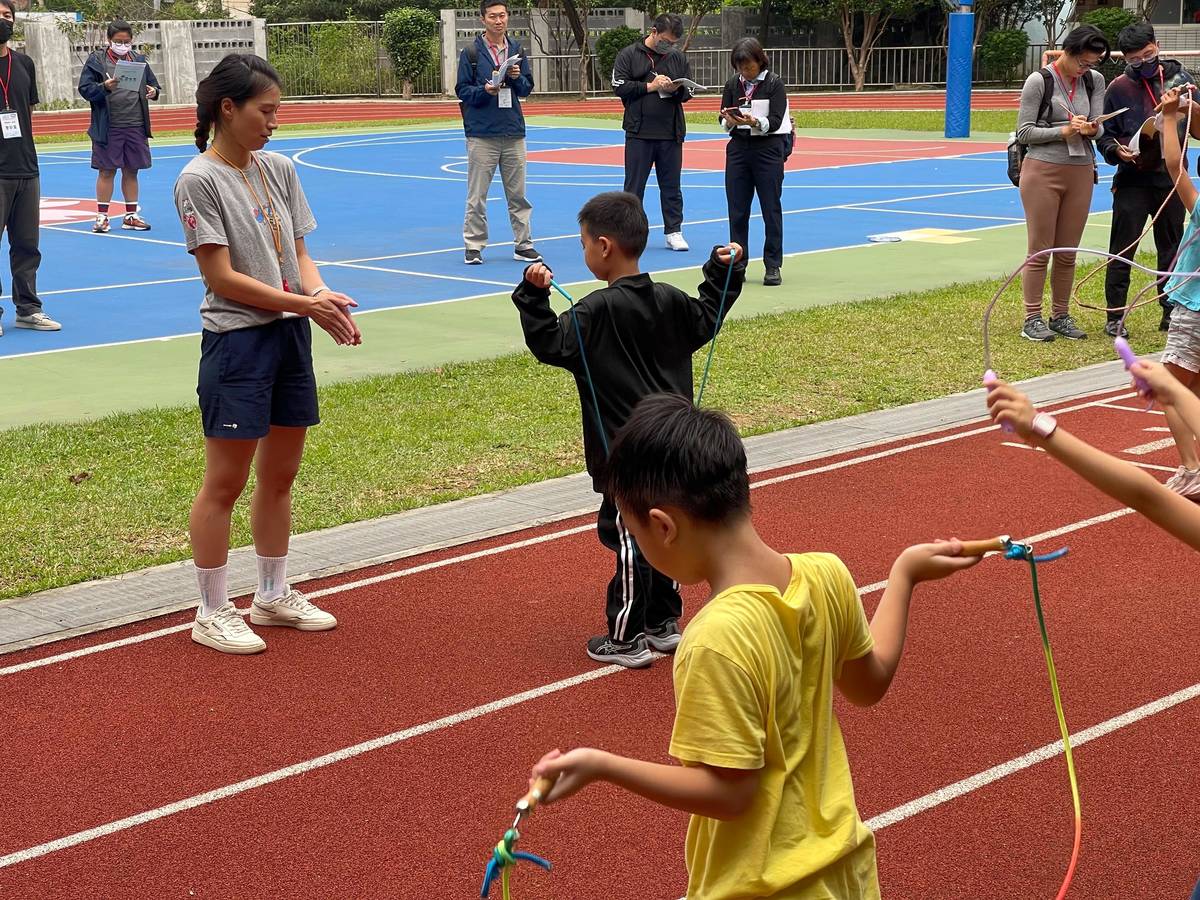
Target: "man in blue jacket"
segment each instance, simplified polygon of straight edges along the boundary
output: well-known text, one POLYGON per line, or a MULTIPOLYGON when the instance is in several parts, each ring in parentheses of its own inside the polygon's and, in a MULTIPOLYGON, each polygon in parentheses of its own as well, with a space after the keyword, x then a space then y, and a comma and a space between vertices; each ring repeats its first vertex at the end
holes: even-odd
POLYGON ((149 142, 151 131, 148 101, 159 98, 159 83, 143 55, 133 50, 132 26, 120 19, 110 22, 107 31, 109 46, 90 55, 82 70, 78 87, 79 92, 91 105, 91 122, 88 133, 92 140, 92 168, 98 171, 96 188, 98 213, 92 230, 101 234, 110 230, 109 211, 117 168, 122 171, 122 191, 125 209, 121 227, 126 230, 149 231, 151 226, 138 214, 138 172, 151 166, 149 142), (118 63, 135 63, 143 66, 137 89, 126 89, 118 80, 118 63))
POLYGON ((526 159, 525 126, 520 101, 532 92, 533 80, 529 64, 518 43, 507 36, 509 14, 507 0, 482 0, 481 14, 484 30, 460 55, 456 89, 464 122, 468 157, 468 192, 463 232, 466 265, 483 263, 482 253, 488 241, 487 196, 496 168, 500 168, 514 239, 514 259, 528 264, 542 259, 534 248, 531 233, 531 206, 526 197, 526 159), (505 62, 517 55, 521 58, 501 72, 505 62))

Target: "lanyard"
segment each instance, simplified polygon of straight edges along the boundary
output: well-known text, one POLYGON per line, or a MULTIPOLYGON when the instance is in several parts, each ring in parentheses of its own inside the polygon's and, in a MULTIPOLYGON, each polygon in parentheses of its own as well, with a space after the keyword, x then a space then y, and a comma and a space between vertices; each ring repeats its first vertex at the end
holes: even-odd
POLYGON ((762 81, 755 81, 749 82, 742 78, 742 89, 745 95, 745 99, 748 103, 752 99, 757 90, 761 85, 762 81))
POLYGON ((0 88, 3 92, 4 104, 4 109, 7 110, 10 108, 9 103, 9 88, 11 84, 12 64, 12 60, 13 52, 10 47, 7 55, 8 63, 8 69, 6 78, 0 81, 0 88))
POLYGON ((497 68, 503 63, 507 55, 507 46, 505 46, 500 54, 496 53, 497 48, 493 47, 490 42, 485 40, 490 54, 497 68))
MULTIPOLYGON (((1157 106, 1161 99, 1155 96, 1152 89, 1147 81, 1143 80, 1143 85, 1150 97, 1152 107, 1157 106)), ((1160 64, 1159 70, 1160 82, 1160 95, 1165 92, 1165 81, 1160 64)))
POLYGON ((252 158, 257 165, 269 208, 269 212, 262 202, 256 190, 243 170, 239 168, 230 161, 213 146, 213 152, 225 163, 239 172, 254 201, 262 212, 270 230, 276 251, 282 279, 282 287, 285 292, 290 292, 288 280, 283 274, 284 260, 282 238, 282 224, 276 212, 275 206, 265 174, 264 168, 257 156, 251 154, 252 158))
POLYGON ((1071 81, 1071 86, 1068 91, 1065 81, 1062 77, 1056 63, 1052 67, 1058 80, 1064 91, 1066 93, 1074 111, 1073 102, 1078 80, 1078 76, 1073 77, 1071 81))
POLYGON ((120 61, 133 62, 133 55, 131 51, 126 57, 120 57, 114 54, 110 47, 106 52, 109 59, 114 65, 120 61))
POLYGON ((650 64, 651 68, 651 74, 655 74, 655 71, 659 62, 663 59, 660 57, 657 63, 655 59, 649 52, 643 51, 647 58, 650 64))

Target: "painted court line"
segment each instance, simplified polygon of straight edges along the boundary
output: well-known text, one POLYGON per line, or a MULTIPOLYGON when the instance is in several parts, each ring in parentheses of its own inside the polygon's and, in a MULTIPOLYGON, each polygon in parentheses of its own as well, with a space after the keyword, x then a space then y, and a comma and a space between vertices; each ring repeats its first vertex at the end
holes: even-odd
POLYGON ((1156 451, 1174 446, 1175 442, 1173 438, 1165 438, 1124 449, 1122 452, 1132 455, 1145 455, 1156 451))

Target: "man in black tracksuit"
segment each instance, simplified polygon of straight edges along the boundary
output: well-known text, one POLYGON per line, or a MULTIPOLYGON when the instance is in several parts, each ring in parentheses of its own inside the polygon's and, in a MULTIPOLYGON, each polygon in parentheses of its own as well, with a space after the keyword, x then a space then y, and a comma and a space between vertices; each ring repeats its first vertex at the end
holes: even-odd
POLYGON ((705 266, 699 301, 675 287, 656 282, 639 270, 639 259, 647 241, 648 223, 640 201, 628 192, 609 192, 590 199, 579 214, 586 263, 593 274, 610 285, 586 296, 571 310, 556 316, 550 306, 549 271, 543 264, 530 265, 512 297, 520 316, 527 345, 538 361, 563 368, 573 373, 580 398, 586 467, 602 500, 597 524, 600 543, 617 553, 617 568, 607 590, 608 633, 589 640, 587 653, 593 660, 638 668, 651 664, 650 648, 672 652, 681 640, 677 622, 683 608, 676 584, 646 563, 605 490, 604 468, 608 443, 644 397, 661 392, 693 397, 692 354, 715 337, 725 284, 729 284, 722 320, 741 292, 745 273, 745 255, 737 245, 733 271, 728 270, 729 249, 716 247, 705 266))
POLYGON ((670 250, 685 251, 689 248, 682 234, 683 199, 680 185, 686 125, 682 104, 691 99, 692 89, 672 85, 671 80, 690 77, 690 67, 684 54, 672 46, 680 39, 683 28, 681 18, 674 14, 663 14, 656 19, 647 38, 624 48, 616 56, 612 78, 613 89, 624 105, 623 126, 626 135, 624 190, 643 198, 652 166, 658 182, 666 245, 670 250))
MULTIPOLYGON (((1141 152, 1135 157, 1127 146, 1146 120, 1155 114, 1154 109, 1165 90, 1194 80, 1178 61, 1159 58, 1153 27, 1147 23, 1137 23, 1124 28, 1118 35, 1118 45, 1128 65, 1107 87, 1104 104, 1105 114, 1127 107, 1127 111, 1105 123, 1097 144, 1106 161, 1118 167, 1112 183, 1113 205, 1109 252, 1115 254, 1129 248, 1122 256, 1131 260, 1137 252, 1137 242, 1148 221, 1171 196, 1153 228, 1159 271, 1169 270, 1183 234, 1185 208, 1177 195, 1173 195, 1173 183, 1164 163, 1160 139, 1140 140, 1141 152)), ((1130 265, 1116 260, 1107 266, 1105 286, 1107 312, 1106 334, 1115 338, 1129 297, 1130 265)), ((1162 277, 1158 286, 1162 311, 1160 330, 1167 330, 1172 306, 1163 291, 1167 278, 1162 277)), ((1200 115, 1193 115, 1192 135, 1200 135, 1200 115)))

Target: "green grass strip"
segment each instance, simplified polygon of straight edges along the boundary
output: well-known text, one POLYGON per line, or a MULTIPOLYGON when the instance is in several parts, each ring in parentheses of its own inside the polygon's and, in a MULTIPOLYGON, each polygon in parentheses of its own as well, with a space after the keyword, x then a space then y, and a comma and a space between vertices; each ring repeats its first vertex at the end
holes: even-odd
MULTIPOLYGON (((313 430, 295 494, 294 532, 310 531, 581 471, 580 406, 569 374, 538 364, 525 353, 491 360, 327 385, 321 389, 322 425, 313 430)), ((0 432, 0 520, 10 525, 0 546, 0 597, 9 597, 190 557, 186 515, 203 473, 202 442, 198 412, 193 406, 150 410, 68 425, 32 426, 0 432)), ((745 434, 760 433, 938 397, 978 387, 982 370, 980 314, 999 282, 982 281, 878 299, 731 321, 721 335, 706 395, 706 404, 729 410, 745 434)), ((1033 344, 1018 337, 1022 317, 1019 290, 1012 288, 996 311, 992 332, 995 366, 1002 376, 1015 381, 1114 358, 1111 343, 1102 335, 1103 313, 1080 313, 1080 322, 1094 335, 1088 341, 1033 344)), ((1162 349, 1157 306, 1131 315, 1134 348, 1141 353, 1162 349)), ((250 542, 247 493, 234 514, 233 543, 242 546, 250 542)), ((1103 277, 1089 282, 1086 298, 1101 303, 1103 277)))

